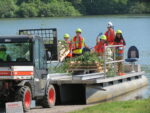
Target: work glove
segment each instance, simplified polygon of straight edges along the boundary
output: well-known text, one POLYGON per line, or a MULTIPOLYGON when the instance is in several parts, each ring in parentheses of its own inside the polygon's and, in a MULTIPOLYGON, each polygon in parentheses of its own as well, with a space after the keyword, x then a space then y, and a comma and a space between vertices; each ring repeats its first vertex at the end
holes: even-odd
POLYGON ((97 37, 101 36, 103 33, 101 33, 103 32, 99 33, 97 37))

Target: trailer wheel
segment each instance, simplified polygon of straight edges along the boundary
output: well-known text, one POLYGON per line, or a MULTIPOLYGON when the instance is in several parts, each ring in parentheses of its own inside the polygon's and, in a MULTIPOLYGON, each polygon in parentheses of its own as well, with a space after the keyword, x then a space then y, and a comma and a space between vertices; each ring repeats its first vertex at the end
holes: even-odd
POLYGON ((26 111, 30 110, 31 104, 31 98, 32 100, 31 92, 30 88, 28 86, 25 86, 21 87, 18 91, 18 97, 17 97, 20 102, 21 100, 23 105, 24 111, 26 111))
POLYGON ((43 99, 43 107, 49 108, 54 106, 56 101, 56 93, 55 89, 53 85, 49 85, 47 88, 46 94, 43 99))

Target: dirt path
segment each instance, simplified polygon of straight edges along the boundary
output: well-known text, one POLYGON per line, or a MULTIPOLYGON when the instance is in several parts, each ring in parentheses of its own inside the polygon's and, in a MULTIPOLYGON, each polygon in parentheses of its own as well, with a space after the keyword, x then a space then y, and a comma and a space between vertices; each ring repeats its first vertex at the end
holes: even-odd
MULTIPOLYGON (((39 106, 35 108, 33 108, 28 112, 26 113, 67 113, 73 111, 84 109, 84 108, 95 105, 96 104, 92 104, 88 105, 63 105, 55 106, 52 108, 43 108, 39 106)), ((4 112, 5 110, 1 108, 0 108, 0 113, 6 113, 4 112)))
POLYGON ((52 108, 43 108, 39 107, 32 109, 28 112, 26 113, 65 113, 77 110, 80 110, 89 106, 93 106, 91 105, 64 105, 60 106, 56 106, 52 108))

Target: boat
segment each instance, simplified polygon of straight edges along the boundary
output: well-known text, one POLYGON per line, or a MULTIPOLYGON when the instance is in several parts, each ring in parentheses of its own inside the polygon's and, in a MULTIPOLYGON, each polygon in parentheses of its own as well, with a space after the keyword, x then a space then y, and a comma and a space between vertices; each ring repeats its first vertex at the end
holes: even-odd
MULTIPOLYGON (((106 57, 107 55, 106 53, 104 58, 105 58, 103 67, 103 71, 99 71, 94 73, 93 72, 91 73, 92 68, 82 68, 82 66, 74 69, 73 71, 79 71, 83 73, 67 76, 69 75, 57 73, 48 75, 48 79, 52 79, 49 81, 56 86, 59 93, 57 96, 58 101, 62 104, 89 104, 102 101, 106 101, 108 100, 127 93, 145 86, 148 85, 148 81, 145 75, 145 72, 141 70, 141 68, 140 64, 136 64, 139 58, 139 53, 138 49, 134 46, 131 46, 128 51, 127 59, 119 60, 114 60, 108 61, 106 57), (108 68, 107 70, 107 65, 111 65, 119 62, 123 62, 124 64, 124 68, 125 74, 122 76, 115 75, 111 77, 107 75, 108 68), (86 73, 89 72, 91 72, 90 73, 86 73)), ((114 45, 112 46, 108 46, 104 49, 111 48, 115 48, 121 45, 114 45)))

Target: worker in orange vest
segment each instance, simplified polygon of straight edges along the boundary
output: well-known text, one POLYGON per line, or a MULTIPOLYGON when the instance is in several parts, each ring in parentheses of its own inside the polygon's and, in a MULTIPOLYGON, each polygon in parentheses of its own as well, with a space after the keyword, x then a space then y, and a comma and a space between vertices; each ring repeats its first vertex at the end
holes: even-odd
MULTIPOLYGON (((114 45, 123 45, 116 48, 116 59, 119 60, 123 60, 124 58, 124 48, 126 44, 126 43, 123 37, 122 32, 121 30, 117 30, 116 33, 115 40, 114 41, 114 45)), ((124 76, 123 68, 123 64, 124 63, 120 62, 118 64, 118 75, 122 76, 123 74, 124 76)))
POLYGON ((101 35, 100 38, 100 42, 99 40, 94 48, 94 50, 98 55, 99 56, 104 56, 104 50, 106 45, 107 47, 107 39, 105 35, 101 35))
POLYGON ((72 45, 70 40, 69 42, 70 35, 66 33, 65 35, 64 33, 64 39, 66 43, 68 48, 69 48, 70 52, 68 53, 67 58, 71 58, 72 56, 72 45))
POLYGON ((112 22, 108 22, 108 24, 107 29, 109 29, 105 32, 106 38, 107 36, 107 41, 109 45, 113 45, 115 36, 115 31, 114 31, 112 22))
POLYGON ((82 31, 79 27, 76 31, 76 36, 73 37, 72 42, 72 48, 73 56, 78 56, 82 55, 82 51, 83 47, 88 48, 88 47, 85 43, 84 39, 81 35, 82 31))

